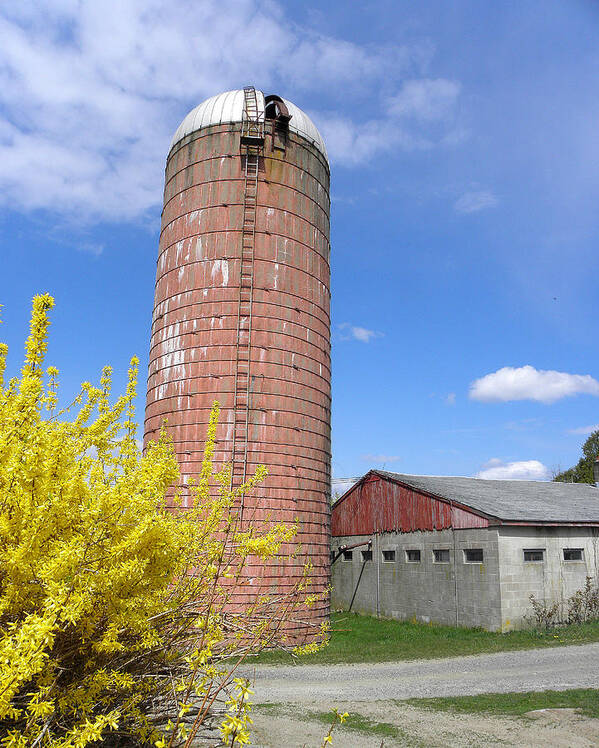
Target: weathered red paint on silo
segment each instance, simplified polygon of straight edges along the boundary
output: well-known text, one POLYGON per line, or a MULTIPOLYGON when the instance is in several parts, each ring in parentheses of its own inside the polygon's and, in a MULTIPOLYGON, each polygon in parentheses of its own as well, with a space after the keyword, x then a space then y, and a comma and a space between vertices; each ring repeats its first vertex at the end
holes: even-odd
MULTIPOLYGON (((300 521, 297 541, 314 565, 314 591, 324 590, 329 582, 330 517, 330 369, 329 170, 327 157, 313 140, 289 131, 284 150, 275 147, 272 122, 266 121, 266 137, 258 175, 252 316, 247 468, 250 475, 259 463, 267 466, 269 474, 249 510, 260 504, 259 519, 269 514, 276 522, 300 521)), ((214 399, 222 404, 216 451, 216 463, 231 461, 244 185, 243 160, 240 154, 241 122, 232 120, 193 130, 173 145, 167 160, 151 342, 144 440, 155 438, 166 417, 179 461, 183 483, 199 472, 209 414, 214 399)), ((298 578, 300 567, 273 565, 248 569, 270 588, 289 589, 298 578)), ((310 613, 317 620, 328 616, 327 600, 310 613)))

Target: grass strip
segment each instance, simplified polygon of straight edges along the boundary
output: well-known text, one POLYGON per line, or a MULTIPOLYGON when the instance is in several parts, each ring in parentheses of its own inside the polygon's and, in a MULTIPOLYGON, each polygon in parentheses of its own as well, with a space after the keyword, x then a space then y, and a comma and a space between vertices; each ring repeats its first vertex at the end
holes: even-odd
MULTIPOLYGON (((378 722, 358 713, 352 712, 345 720, 343 724, 336 727, 335 732, 346 729, 355 731, 365 735, 398 740, 401 739, 406 746, 412 746, 416 748, 422 744, 404 730, 390 723, 378 722)), ((328 728, 334 719, 331 711, 323 712, 304 709, 298 710, 291 710, 281 703, 266 703, 253 705, 254 709, 276 716, 287 717, 317 722, 328 728)))
POLYGON ((345 613, 336 613, 331 617, 332 634, 329 646, 317 653, 296 658, 283 651, 264 652, 254 658, 248 658, 247 662, 269 664, 323 664, 394 661, 440 658, 585 643, 599 641, 599 621, 560 627, 549 631, 537 630, 526 630, 500 633, 474 629, 392 620, 345 613))
POLYGON ((566 691, 516 692, 499 694, 489 693, 470 696, 429 698, 417 698, 405 700, 394 700, 395 704, 402 705, 408 704, 415 707, 439 711, 446 711, 456 713, 483 713, 501 716, 521 716, 527 712, 539 709, 562 708, 571 708, 579 710, 581 714, 591 717, 599 717, 599 690, 593 689, 572 689, 566 691))
MULTIPOLYGON (((356 731, 365 735, 399 740, 400 738, 406 746, 415 746, 420 744, 413 739, 406 731, 390 723, 382 722, 377 722, 365 716, 353 711, 345 720, 342 726, 336 727, 335 730, 344 729, 356 731)), ((331 724, 333 715, 329 712, 306 712, 307 719, 317 721, 327 726, 331 724)))

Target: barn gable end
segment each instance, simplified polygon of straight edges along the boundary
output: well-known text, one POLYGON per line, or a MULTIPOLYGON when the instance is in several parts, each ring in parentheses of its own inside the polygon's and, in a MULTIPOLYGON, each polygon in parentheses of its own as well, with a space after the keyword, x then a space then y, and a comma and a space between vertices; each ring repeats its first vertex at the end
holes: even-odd
POLYGON ((333 507, 331 520, 333 537, 360 536, 384 532, 409 532, 423 530, 439 530, 451 528, 482 528, 490 526, 488 519, 463 506, 458 506, 453 502, 436 497, 371 471, 345 494, 333 507))

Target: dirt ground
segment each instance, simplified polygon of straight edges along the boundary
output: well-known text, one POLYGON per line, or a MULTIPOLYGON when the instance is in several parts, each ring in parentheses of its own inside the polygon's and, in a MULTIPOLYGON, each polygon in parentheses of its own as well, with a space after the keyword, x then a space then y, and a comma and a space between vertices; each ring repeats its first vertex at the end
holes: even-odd
POLYGON ((531 712, 522 717, 496 717, 477 714, 458 715, 419 709, 386 701, 371 702, 339 702, 323 707, 322 702, 298 706, 293 713, 285 706, 275 713, 257 708, 253 712, 254 726, 251 744, 257 748, 320 748, 328 729, 323 723, 310 718, 310 713, 325 711, 328 706, 370 719, 374 722, 394 725, 400 732, 400 736, 384 737, 338 726, 333 733, 333 745, 342 748, 395 748, 399 746, 411 746, 415 748, 468 748, 496 746, 517 746, 521 748, 586 748, 599 745, 599 720, 581 716, 573 709, 554 709, 531 712))

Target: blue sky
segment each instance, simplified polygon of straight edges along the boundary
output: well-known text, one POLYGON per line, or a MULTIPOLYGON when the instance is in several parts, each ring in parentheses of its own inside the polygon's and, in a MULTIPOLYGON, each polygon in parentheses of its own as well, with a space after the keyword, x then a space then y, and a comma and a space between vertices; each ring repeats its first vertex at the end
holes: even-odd
POLYGON ((354 3, 262 2, 255 0, 183 1, 23 2, 0 10, 0 221, 2 337, 10 346, 10 370, 18 370, 32 295, 48 291, 56 297, 49 360, 59 366, 64 394, 97 377, 103 364, 112 364, 121 383, 130 355, 139 354, 145 379, 165 159, 172 134, 187 111, 212 94, 249 84, 292 100, 311 115, 327 141, 332 173, 333 476, 357 476, 374 467, 411 473, 543 478, 576 462, 585 435, 599 423, 599 348, 595 334, 598 309, 599 245, 599 6, 593 1, 468 2, 379 0, 354 3))

